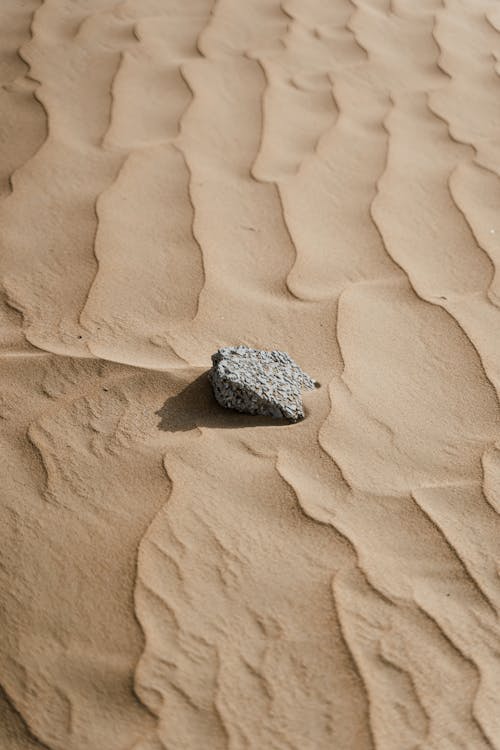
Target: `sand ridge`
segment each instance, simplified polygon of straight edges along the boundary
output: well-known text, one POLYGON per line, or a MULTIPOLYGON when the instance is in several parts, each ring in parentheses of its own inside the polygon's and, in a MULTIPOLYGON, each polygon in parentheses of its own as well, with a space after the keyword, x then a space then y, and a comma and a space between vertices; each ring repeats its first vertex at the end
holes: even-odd
POLYGON ((500 383, 498 266, 500 257, 498 115, 500 17, 495 0, 306 0, 192 0, 4 0, 0 12, 2 135, 0 142, 1 304, 0 395, 2 475, 0 586, 0 746, 14 750, 199 750, 373 750, 500 748, 498 639, 500 496, 500 383), (205 374, 216 348, 236 344, 287 351, 323 387, 304 396, 307 418, 294 426, 222 411, 213 401, 205 374))

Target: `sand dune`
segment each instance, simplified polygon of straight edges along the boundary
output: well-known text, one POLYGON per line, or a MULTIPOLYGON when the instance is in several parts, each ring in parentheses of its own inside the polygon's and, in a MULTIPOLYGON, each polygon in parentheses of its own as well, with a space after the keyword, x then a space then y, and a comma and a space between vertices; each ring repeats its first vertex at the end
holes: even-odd
POLYGON ((476 750, 500 747, 499 587, 500 491, 500 290, 500 157, 499 140, 500 12, 496 0, 287 0, 192 0, 4 0, 0 9, 0 244, 0 398, 2 475, 0 586, 0 747, 11 750, 476 750), (237 343, 288 351, 323 387, 304 396, 307 418, 298 424, 283 424, 223 410, 215 404, 205 375, 214 349, 237 343))

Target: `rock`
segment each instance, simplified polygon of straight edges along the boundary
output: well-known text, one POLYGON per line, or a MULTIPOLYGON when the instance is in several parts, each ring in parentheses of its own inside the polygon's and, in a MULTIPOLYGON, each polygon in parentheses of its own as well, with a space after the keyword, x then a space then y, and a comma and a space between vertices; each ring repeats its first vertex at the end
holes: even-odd
POLYGON ((298 421, 304 418, 304 414, 301 395, 302 389, 314 389, 318 384, 301 370, 299 366, 285 352, 256 350, 243 346, 220 348, 212 357, 213 366, 208 374, 217 402, 224 407, 246 413, 298 421))

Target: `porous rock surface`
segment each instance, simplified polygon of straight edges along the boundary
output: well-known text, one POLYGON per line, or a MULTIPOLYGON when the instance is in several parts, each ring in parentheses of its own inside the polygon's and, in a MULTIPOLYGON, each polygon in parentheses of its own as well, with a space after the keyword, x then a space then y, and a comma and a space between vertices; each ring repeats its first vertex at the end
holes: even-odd
POLYGON ((211 356, 213 365, 209 373, 209 377, 217 402, 224 407, 246 413, 298 421, 304 418, 301 389, 312 389, 317 385, 285 352, 257 350, 242 345, 235 347, 223 347, 211 356))

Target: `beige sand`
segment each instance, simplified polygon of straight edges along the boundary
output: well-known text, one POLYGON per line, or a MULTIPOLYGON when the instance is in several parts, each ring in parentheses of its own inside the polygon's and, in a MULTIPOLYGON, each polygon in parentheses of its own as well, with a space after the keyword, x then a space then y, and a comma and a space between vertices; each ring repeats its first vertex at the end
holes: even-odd
POLYGON ((500 427, 498 394, 500 382, 500 163, 500 5, 494 0, 4 0, 0 5, 0 145, 1 309, 0 396, 2 481, 0 567, 0 750, 479 750, 500 747, 500 427), (236 343, 287 350, 323 387, 305 396, 307 420, 295 425, 269 424, 217 408, 204 375, 215 348, 236 343))

